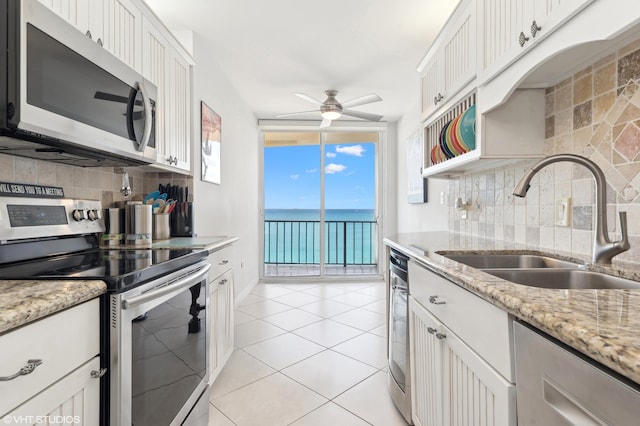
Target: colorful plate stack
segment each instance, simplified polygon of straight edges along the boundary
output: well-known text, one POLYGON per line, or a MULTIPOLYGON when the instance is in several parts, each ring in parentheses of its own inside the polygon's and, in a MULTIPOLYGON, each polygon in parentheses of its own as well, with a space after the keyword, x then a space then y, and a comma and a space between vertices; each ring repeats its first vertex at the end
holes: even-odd
POLYGON ((475 123, 476 119, 475 108, 475 104, 461 114, 445 124, 441 130, 438 141, 439 143, 434 146, 431 151, 431 158, 432 164, 437 164, 446 160, 468 152, 475 149, 475 123))

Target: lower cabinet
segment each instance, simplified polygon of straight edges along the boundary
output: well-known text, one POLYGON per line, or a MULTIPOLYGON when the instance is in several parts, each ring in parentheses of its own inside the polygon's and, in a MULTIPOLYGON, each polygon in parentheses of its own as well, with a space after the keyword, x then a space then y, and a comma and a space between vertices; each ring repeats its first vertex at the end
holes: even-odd
POLYGON ((232 247, 227 247, 213 253, 208 257, 212 266, 210 272, 210 298, 209 305, 212 309, 210 316, 212 322, 211 327, 210 358, 210 369, 211 373, 210 384, 215 380, 233 352, 234 344, 234 285, 232 263, 232 247))
MULTIPOLYGON (((419 426, 462 425, 480 425, 511 426, 516 425, 516 399, 515 386, 508 381, 432 313, 413 297, 409 296, 410 358, 411 362, 412 404, 413 422, 419 426)), ((420 285, 413 279, 412 286, 420 285)), ((485 302, 478 298, 480 304, 485 302)))

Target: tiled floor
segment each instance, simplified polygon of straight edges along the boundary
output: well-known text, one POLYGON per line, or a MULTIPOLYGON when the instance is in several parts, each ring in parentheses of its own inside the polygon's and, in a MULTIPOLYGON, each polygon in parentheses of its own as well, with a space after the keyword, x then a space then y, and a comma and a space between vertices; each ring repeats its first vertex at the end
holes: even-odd
MULTIPOLYGON (((320 266, 313 264, 264 264, 264 273, 265 277, 319 276, 320 272, 320 266)), ((342 275, 374 275, 378 274, 378 265, 349 265, 345 267, 341 265, 326 265, 325 270, 325 275, 331 276, 342 275)))
POLYGON ((278 284, 259 284, 242 302, 236 312, 235 342, 236 348, 228 363, 212 387, 210 397, 210 426, 249 425, 271 426, 286 425, 336 425, 343 426, 358 425, 405 426, 405 422, 393 405, 386 388, 385 295, 383 282, 364 283, 278 284))

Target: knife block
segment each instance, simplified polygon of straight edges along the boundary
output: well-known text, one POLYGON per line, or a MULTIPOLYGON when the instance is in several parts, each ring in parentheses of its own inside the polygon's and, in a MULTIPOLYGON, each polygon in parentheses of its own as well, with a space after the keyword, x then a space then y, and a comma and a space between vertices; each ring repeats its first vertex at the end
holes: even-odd
POLYGON ((175 207, 170 216, 170 221, 171 237, 189 237, 193 236, 193 202, 177 202, 175 207))

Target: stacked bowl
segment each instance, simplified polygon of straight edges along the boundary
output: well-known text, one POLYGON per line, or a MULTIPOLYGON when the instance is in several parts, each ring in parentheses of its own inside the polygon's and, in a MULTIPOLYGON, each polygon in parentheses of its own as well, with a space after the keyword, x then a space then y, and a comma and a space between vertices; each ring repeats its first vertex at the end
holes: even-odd
POLYGON ((475 149, 475 123, 476 119, 475 104, 447 123, 442 128, 439 135, 438 142, 431 150, 431 158, 432 164, 437 164, 448 159, 461 155, 475 149))

